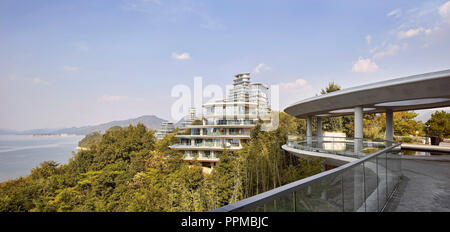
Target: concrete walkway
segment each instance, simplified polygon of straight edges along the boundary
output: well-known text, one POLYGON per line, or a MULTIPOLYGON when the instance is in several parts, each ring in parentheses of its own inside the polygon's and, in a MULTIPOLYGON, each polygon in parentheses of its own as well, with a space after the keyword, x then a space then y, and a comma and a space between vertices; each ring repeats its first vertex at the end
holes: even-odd
POLYGON ((414 144, 410 144, 402 143, 401 146, 402 149, 416 150, 429 151, 445 152, 450 153, 450 145, 449 147, 447 143, 442 143, 438 146, 432 145, 414 144))
POLYGON ((402 167, 403 177, 397 190, 385 209, 385 212, 450 212, 450 162, 443 162, 428 160, 410 160, 404 159, 402 162, 402 167))

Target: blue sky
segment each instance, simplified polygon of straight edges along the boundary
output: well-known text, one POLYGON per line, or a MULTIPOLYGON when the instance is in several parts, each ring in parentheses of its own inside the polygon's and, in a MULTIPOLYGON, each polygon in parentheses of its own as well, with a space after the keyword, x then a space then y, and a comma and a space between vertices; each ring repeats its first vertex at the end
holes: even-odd
POLYGON ((213 84, 223 85, 230 84, 235 73, 251 72, 253 81, 280 85, 281 109, 293 102, 315 95, 332 80, 345 88, 393 78, 450 68, 450 1, 360 1, 280 1, 258 0, 217 1, 121 0, 39 1, 1 0, 0 8, 0 128, 21 129, 52 128, 87 125, 153 114, 171 121, 170 107, 176 99, 170 96, 172 87, 179 84, 192 86, 194 77, 203 76, 204 85, 213 84))

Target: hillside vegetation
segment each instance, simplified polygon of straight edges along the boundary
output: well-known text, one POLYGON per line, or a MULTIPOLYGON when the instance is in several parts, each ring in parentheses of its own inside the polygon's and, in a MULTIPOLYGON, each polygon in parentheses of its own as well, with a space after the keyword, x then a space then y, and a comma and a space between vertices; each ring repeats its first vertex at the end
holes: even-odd
POLYGON ((52 161, 42 162, 39 167, 34 168, 28 176, 0 183, 0 211, 112 211, 206 211, 225 205, 279 186, 321 172, 321 160, 305 160, 296 158, 286 153, 281 149, 281 145, 286 143, 287 134, 299 132, 303 127, 299 120, 280 112, 280 125, 277 130, 270 132, 262 132, 255 128, 252 132, 252 138, 241 151, 234 153, 226 151, 219 156, 221 161, 210 175, 204 175, 199 164, 189 165, 182 160, 182 154, 167 147, 177 141, 173 133, 160 140, 155 140, 155 132, 141 124, 107 130, 102 136, 98 134, 86 136, 85 141, 90 148, 74 154, 67 164, 60 165, 52 161))

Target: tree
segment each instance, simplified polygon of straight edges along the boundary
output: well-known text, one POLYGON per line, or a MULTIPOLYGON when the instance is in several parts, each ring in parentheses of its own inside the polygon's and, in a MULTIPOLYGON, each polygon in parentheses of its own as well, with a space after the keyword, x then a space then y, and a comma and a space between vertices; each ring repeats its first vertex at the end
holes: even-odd
POLYGON ((337 91, 341 89, 341 86, 340 86, 333 81, 332 83, 331 81, 325 89, 321 89, 320 95, 321 93, 321 95, 337 91))
MULTIPOLYGON (((343 121, 344 123, 344 117, 327 117, 329 118, 324 118, 322 121, 323 130, 326 131, 343 131, 345 126, 344 127, 343 121)), ((341 86, 333 82, 330 82, 326 88, 321 90, 320 94, 322 95, 337 91, 341 89, 341 86)))
POLYGON ((446 112, 443 110, 441 111, 435 111, 431 116, 431 117, 425 124, 429 129, 428 134, 429 132, 429 136, 437 136, 441 138, 443 137, 445 138, 449 138, 450 136, 450 113, 446 112))
MULTIPOLYGON (((417 134, 421 134, 421 133, 423 129, 423 123, 419 121, 414 120, 414 119, 418 114, 413 111, 405 111, 401 112, 394 112, 393 119, 394 117, 394 132, 396 135, 405 136, 414 136, 417 134)), ((384 121, 385 123, 385 118, 384 121)))
POLYGON ((68 164, 61 165, 52 161, 43 162, 39 167, 34 168, 29 176, 0 183, 0 211, 43 211, 47 212, 64 211, 96 211, 107 212, 130 211, 207 211, 282 185, 303 177, 317 173, 322 164, 309 161, 299 161, 280 148, 286 143, 287 134, 298 133, 299 129, 304 130, 304 121, 295 118, 284 113, 280 113, 280 125, 276 131, 259 131, 260 124, 252 130, 252 138, 242 152, 225 151, 219 156, 221 160, 210 175, 203 174, 201 164, 197 162, 188 164, 182 160, 182 153, 167 148, 176 141, 173 133, 156 142, 153 131, 140 124, 123 128, 108 129, 89 149, 77 152, 70 160, 68 164))

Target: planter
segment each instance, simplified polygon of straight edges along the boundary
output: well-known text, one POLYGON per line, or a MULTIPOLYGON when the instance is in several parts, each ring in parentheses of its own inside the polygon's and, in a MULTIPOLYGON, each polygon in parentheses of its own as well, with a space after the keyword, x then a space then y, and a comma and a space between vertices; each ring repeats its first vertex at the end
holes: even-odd
POLYGON ((440 141, 440 137, 438 137, 432 136, 434 137, 430 137, 431 143, 431 145, 439 145, 440 141))

